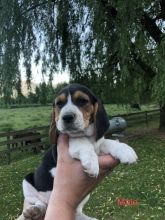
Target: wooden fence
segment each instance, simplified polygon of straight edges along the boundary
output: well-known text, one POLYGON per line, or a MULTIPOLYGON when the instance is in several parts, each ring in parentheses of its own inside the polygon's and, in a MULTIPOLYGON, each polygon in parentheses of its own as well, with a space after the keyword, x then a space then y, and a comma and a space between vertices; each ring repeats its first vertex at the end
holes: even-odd
MULTIPOLYGON (((11 153, 14 151, 19 150, 23 151, 27 149, 30 149, 34 151, 38 151, 41 149, 45 149, 47 144, 48 144, 48 132, 49 126, 43 126, 41 127, 37 127, 29 129, 15 131, 11 131, 2 133, 0 133, 0 157, 6 157, 8 161, 9 164, 11 160, 11 153)), ((114 117, 122 117, 126 120, 127 124, 128 127, 137 125, 139 123, 146 123, 147 126, 149 122, 149 121, 155 118, 158 118, 160 114, 160 110, 156 108, 156 110, 149 111, 139 112, 128 114, 124 114, 113 116, 114 117)))
POLYGON ((151 119, 159 118, 160 116, 160 109, 156 109, 154 110, 146 111, 138 112, 127 114, 121 114, 113 116, 114 117, 121 117, 125 119, 127 123, 127 127, 131 127, 137 125, 135 124, 144 123, 147 125, 148 125, 149 121, 153 120, 151 119))
POLYGON ((37 152, 41 150, 41 149, 45 149, 47 144, 48 144, 48 132, 49 126, 43 126, 41 127, 36 127, 28 129, 13 131, 6 132, 2 133, 0 133, 0 157, 6 157, 8 161, 8 165, 10 163, 11 159, 11 153, 17 150, 24 151, 29 149, 34 151, 32 152, 37 152))

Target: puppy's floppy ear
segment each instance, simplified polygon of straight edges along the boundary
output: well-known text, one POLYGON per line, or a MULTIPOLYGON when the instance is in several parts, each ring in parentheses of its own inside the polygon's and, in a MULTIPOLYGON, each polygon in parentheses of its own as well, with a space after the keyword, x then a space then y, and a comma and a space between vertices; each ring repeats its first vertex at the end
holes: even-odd
POLYGON ((94 119, 95 131, 96 141, 100 139, 102 137, 103 137, 107 130, 108 130, 109 126, 109 120, 103 105, 101 101, 102 100, 97 100, 96 104, 95 102, 94 110, 95 108, 94 119))
POLYGON ((54 105, 53 107, 52 114, 51 115, 51 119, 49 132, 49 136, 50 144, 52 144, 56 145, 57 143, 57 132, 55 118, 55 114, 54 105))

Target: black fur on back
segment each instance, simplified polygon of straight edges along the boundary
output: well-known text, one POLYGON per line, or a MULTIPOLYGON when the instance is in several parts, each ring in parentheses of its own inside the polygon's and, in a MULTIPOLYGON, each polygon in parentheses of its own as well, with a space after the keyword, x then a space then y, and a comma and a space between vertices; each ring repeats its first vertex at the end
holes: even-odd
POLYGON ((25 177, 26 181, 27 181, 32 185, 39 191, 43 191, 43 192, 47 191, 51 191, 53 188, 53 178, 50 172, 51 169, 55 167, 56 167, 57 161, 57 150, 56 146, 52 146, 52 147, 48 149, 48 150, 45 154, 40 165, 38 167, 34 172, 35 173, 30 173, 25 177))

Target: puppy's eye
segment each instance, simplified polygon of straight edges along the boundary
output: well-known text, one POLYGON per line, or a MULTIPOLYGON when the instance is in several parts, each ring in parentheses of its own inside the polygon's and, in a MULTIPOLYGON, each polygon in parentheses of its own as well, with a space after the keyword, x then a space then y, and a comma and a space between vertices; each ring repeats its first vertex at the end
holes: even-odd
POLYGON ((56 104, 58 108, 62 108, 65 104, 65 102, 61 101, 57 101, 57 103, 56 104))
POLYGON ((76 104, 79 106, 82 106, 88 103, 88 100, 82 97, 78 97, 76 100, 76 104))

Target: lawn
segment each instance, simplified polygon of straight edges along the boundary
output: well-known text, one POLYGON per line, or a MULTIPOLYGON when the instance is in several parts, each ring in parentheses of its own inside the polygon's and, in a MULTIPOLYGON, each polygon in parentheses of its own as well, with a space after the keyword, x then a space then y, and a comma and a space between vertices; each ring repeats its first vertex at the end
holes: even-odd
POLYGON ((46 107, 42 106, 43 107, 32 107, 24 108, 6 109, 0 109, 0 132, 11 130, 15 130, 27 128, 37 126, 48 125, 50 121, 51 108, 50 106, 46 107))
MULTIPOLYGON (((165 147, 165 139, 156 135, 146 135, 135 140, 129 140, 129 144, 134 147, 139 157, 139 160, 138 164, 132 166, 120 165, 102 182, 92 194, 91 198, 86 207, 85 211, 87 214, 102 220, 109 220, 111 216, 115 220, 143 219, 141 220, 154 219, 163 220, 165 215, 165 192, 164 175, 165 163, 164 159, 165 147), (121 198, 137 200, 139 204, 135 206, 123 206, 117 205, 117 198, 121 198)), ((23 198, 21 185, 23 177, 37 166, 43 154, 35 155, 30 152, 17 152, 12 154, 12 164, 0 166, 0 220, 13 220, 21 211, 23 198)), ((51 107, 35 107, 11 109, 0 109, 0 132, 9 130, 22 129, 35 126, 40 126, 49 124, 50 119, 51 107)), ((132 112, 131 108, 127 106, 117 105, 104 105, 109 115, 123 114, 132 112)), ((149 106, 142 106, 143 111, 155 108, 154 104, 149 106)))
MULTIPOLYGON (((147 135, 129 141, 129 144, 134 147, 139 157, 138 163, 134 165, 119 165, 95 190, 92 194, 90 200, 86 206, 85 211, 88 214, 101 220, 109 220, 111 216, 115 220, 146 220, 153 219, 164 220, 165 212, 165 186, 164 182, 165 166, 165 162, 164 158, 165 152, 165 138, 153 134, 151 135, 147 135), (134 206, 123 206, 117 205, 117 199, 119 198, 132 199, 137 200, 139 204, 134 206)), ((42 155, 33 155, 30 152, 26 157, 23 154, 22 159, 17 160, 9 165, 0 166, 0 203, 1 205, 0 220, 13 220, 21 211, 23 198, 22 194, 21 183, 24 176, 29 172, 34 169, 41 159, 42 155)))

